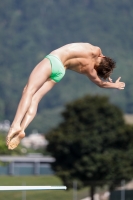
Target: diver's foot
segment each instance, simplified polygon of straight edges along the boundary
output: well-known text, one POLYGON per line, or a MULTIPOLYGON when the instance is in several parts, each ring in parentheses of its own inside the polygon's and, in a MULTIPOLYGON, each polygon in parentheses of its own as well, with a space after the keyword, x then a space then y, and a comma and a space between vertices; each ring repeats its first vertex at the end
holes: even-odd
POLYGON ((19 126, 20 127, 15 127, 11 126, 11 127, 6 138, 6 142, 7 146, 8 146, 12 138, 18 134, 19 134, 20 130, 21 132, 21 127, 19 126))
POLYGON ((20 142, 25 136, 25 132, 24 131, 20 131, 22 132, 19 132, 19 134, 15 135, 11 140, 8 145, 8 149, 12 150, 16 148, 20 142))

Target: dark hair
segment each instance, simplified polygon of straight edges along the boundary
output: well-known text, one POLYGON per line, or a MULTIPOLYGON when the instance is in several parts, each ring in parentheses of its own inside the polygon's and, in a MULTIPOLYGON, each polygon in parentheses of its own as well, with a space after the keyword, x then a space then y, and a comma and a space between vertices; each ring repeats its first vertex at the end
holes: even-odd
POLYGON ((103 57, 100 63, 96 68, 95 66, 95 70, 97 71, 98 76, 104 79, 110 78, 109 77, 111 73, 112 73, 114 68, 115 68, 115 64, 116 62, 112 59, 108 57, 103 57))

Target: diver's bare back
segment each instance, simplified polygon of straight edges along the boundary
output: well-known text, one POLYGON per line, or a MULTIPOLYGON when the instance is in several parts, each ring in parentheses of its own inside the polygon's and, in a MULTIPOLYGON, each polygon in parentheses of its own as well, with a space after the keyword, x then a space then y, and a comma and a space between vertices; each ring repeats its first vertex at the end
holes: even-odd
POLYGON ((96 59, 101 52, 100 48, 96 46, 94 46, 88 43, 71 43, 73 44, 68 44, 58 49, 51 52, 51 54, 58 56, 64 65, 64 66, 66 69, 70 69, 75 71, 79 73, 86 74, 86 71, 87 73, 89 67, 93 67, 96 59))

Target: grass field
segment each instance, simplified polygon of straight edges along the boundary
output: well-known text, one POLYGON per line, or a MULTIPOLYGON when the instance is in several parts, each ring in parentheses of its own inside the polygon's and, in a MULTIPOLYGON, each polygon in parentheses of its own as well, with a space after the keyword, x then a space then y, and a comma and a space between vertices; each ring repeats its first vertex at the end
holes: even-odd
MULTIPOLYGON (((47 190, 43 191, 26 191, 26 198, 21 196, 25 196, 23 192, 21 191, 1 191, 0 194, 0 200, 53 200, 73 200, 73 190, 64 191, 62 190, 47 190)), ((63 185, 60 179, 54 176, 18 176, 14 177, 8 176, 0 176, 0 186, 11 186, 15 185, 17 186, 26 185, 28 186, 33 185, 37 186, 38 185, 42 185, 46 186, 53 185, 59 186, 57 185, 63 185)), ((87 196, 88 190, 87 188, 84 189, 78 192, 78 199, 80 199, 84 197, 85 196, 87 196)))

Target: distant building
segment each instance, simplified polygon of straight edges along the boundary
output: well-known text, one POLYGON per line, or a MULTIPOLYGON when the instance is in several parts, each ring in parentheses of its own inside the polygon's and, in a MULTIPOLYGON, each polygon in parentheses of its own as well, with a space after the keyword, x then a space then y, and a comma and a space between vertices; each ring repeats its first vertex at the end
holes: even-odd
POLYGON ((133 114, 125 114, 124 117, 125 121, 127 124, 131 124, 132 126, 133 122, 133 114))
POLYGON ((0 156, 0 175, 20 175, 43 175, 52 174, 54 173, 51 168, 51 163, 52 163, 56 160, 52 157, 48 156, 44 156, 41 154, 30 154, 26 156, 0 156), (2 163, 4 164, 1 164, 2 163))

